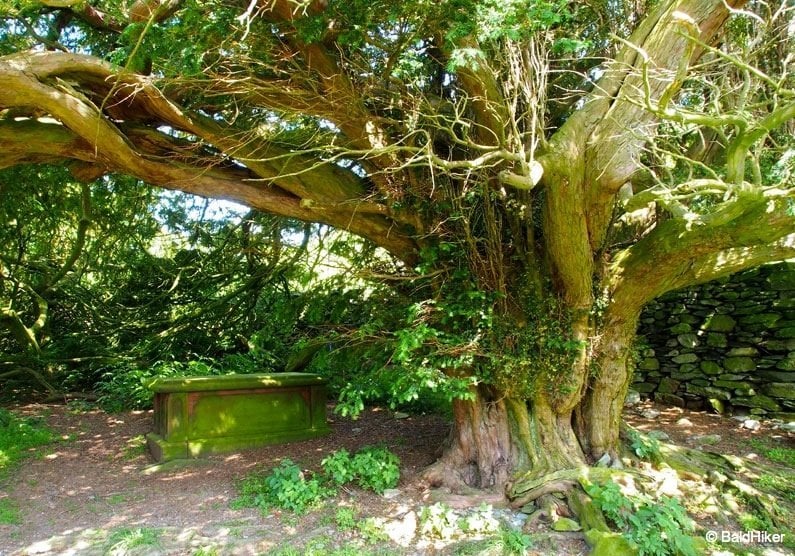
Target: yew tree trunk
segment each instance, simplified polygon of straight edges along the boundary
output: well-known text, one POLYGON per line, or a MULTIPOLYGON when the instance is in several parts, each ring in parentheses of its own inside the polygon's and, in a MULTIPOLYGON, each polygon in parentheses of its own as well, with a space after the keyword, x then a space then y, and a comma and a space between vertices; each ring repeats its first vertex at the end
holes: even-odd
POLYGON ((456 400, 453 404, 454 421, 447 447, 441 459, 426 472, 426 480, 433 485, 446 485, 457 489, 465 486, 482 489, 502 489, 511 484, 519 471, 540 475, 581 465, 586 461, 572 426, 571 410, 562 414, 555 411, 545 396, 540 395, 530 401, 508 397, 490 387, 480 386, 474 390, 474 400, 456 400))

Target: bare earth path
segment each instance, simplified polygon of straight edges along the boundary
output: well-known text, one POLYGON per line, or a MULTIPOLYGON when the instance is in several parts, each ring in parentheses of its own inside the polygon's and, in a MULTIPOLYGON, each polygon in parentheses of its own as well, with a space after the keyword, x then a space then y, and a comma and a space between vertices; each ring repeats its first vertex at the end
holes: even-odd
MULTIPOLYGON (((157 543, 129 552, 136 554, 258 554, 290 544, 304 546, 309 538, 329 539, 342 534, 335 528, 334 515, 339 503, 355 508, 359 517, 376 515, 407 519, 417 506, 431 503, 415 485, 417 473, 436 458, 449 426, 438 416, 414 416, 398 419, 389 410, 369 409, 358 422, 331 416, 333 433, 325 438, 265 448, 227 456, 216 456, 190 465, 155 471, 140 441, 152 427, 151 412, 138 412, 110 415, 97 411, 75 412, 62 405, 31 405, 16 409, 21 413, 46 416, 48 425, 65 439, 42 450, 40 456, 29 458, 0 489, 0 498, 9 497, 20 510, 20 524, 0 525, 0 556, 23 554, 126 554, 117 541, 126 532, 142 529, 158 531, 157 543), (345 492, 326 508, 298 517, 276 513, 265 516, 255 509, 230 509, 229 504, 235 496, 235 481, 258 467, 271 467, 286 457, 314 469, 329 452, 345 447, 352 452, 364 445, 384 443, 402 459, 402 474, 399 497, 389 499, 355 489, 345 492)), ((627 411, 627 421, 641 429, 662 429, 676 442, 693 445, 693 436, 716 433, 722 438, 710 448, 743 456, 750 450, 749 440, 756 437, 778 438, 791 448, 791 435, 778 436, 766 423, 757 431, 742 429, 737 421, 714 415, 647 404, 627 411), (639 415, 645 409, 656 409, 661 414, 650 418, 639 415), (676 424, 685 416, 691 425, 676 424)), ((536 553, 587 554, 586 545, 572 534, 536 553)), ((452 552, 414 543, 408 546, 368 547, 367 551, 388 554, 432 554, 452 552)))
MULTIPOLYGON (((66 440, 43 449, 43 456, 27 460, 0 492, 11 497, 22 512, 20 525, 0 525, 0 554, 105 554, 112 548, 104 541, 108 531, 141 528, 167 528, 170 537, 178 536, 182 548, 161 547, 156 553, 191 554, 191 546, 222 546, 220 553, 255 554, 284 543, 300 529, 314 526, 315 517, 264 517, 255 509, 229 509, 229 503, 235 496, 235 481, 258 466, 271 467, 285 457, 306 465, 316 465, 330 452, 344 447, 354 451, 363 445, 384 443, 401 458, 403 482, 409 484, 416 471, 431 463, 448 429, 441 417, 394 418, 391 412, 371 409, 358 422, 331 417, 333 433, 324 438, 215 457, 180 468, 150 472, 152 463, 139 441, 152 427, 151 412, 138 412, 110 415, 97 411, 73 413, 61 405, 32 405, 18 409, 23 414, 46 415, 48 425, 66 440)), ((357 506, 380 511, 393 504, 375 495, 356 490, 357 506)))

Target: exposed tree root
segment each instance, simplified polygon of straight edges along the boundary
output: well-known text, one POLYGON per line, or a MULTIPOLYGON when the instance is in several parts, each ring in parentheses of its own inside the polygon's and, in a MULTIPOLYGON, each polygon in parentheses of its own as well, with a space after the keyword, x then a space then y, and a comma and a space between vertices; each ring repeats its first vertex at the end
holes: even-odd
POLYGON ((785 509, 781 508, 777 497, 752 485, 748 480, 758 478, 762 473, 781 474, 782 470, 758 461, 748 462, 742 458, 662 443, 659 449, 663 460, 682 475, 699 479, 711 484, 719 490, 736 493, 752 508, 757 516, 768 521, 776 527, 789 528, 792 517, 785 509))
POLYGON ((443 457, 424 469, 419 478, 419 483, 423 488, 432 489, 445 488, 454 493, 468 492, 472 489, 466 482, 461 473, 460 469, 456 469, 454 465, 450 464, 445 457, 443 457))
MULTIPOLYGON (((616 458, 603 458, 596 467, 574 465, 568 468, 549 472, 542 466, 518 476, 506 484, 503 492, 473 488, 468 481, 473 475, 459 457, 444 457, 425 470, 422 479, 428 487, 446 487, 451 493, 434 493, 433 498, 458 507, 485 502, 496 506, 507 500, 509 506, 531 515, 528 520, 531 525, 541 518, 554 523, 562 517, 576 517, 589 543, 596 549, 602 544, 605 550, 621 549, 630 554, 635 550, 621 533, 612 532, 604 514, 583 489, 590 483, 618 483, 630 498, 639 491, 651 496, 683 492, 704 494, 700 502, 725 510, 725 515, 739 520, 741 512, 749 512, 774 529, 787 530, 791 521, 793 508, 785 501, 777 498, 772 490, 756 484, 762 474, 780 475, 784 472, 795 485, 795 476, 776 466, 732 456, 662 443, 654 443, 660 449, 653 457, 655 462, 637 461, 634 457, 616 458), (694 490, 694 483, 700 483, 694 490)), ((699 503, 690 496, 690 502, 699 503)))
POLYGON ((542 496, 555 492, 567 493, 579 483, 580 479, 584 477, 594 482, 604 482, 612 480, 619 476, 643 475, 640 471, 632 469, 618 469, 602 467, 592 467, 583 466, 575 468, 565 469, 534 478, 524 477, 508 486, 507 491, 513 507, 521 507, 533 501, 542 496))

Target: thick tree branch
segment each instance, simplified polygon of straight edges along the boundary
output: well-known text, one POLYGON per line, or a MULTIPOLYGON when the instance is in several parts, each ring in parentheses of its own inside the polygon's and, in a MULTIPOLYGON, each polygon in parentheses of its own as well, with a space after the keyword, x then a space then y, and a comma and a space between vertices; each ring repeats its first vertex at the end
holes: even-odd
POLYGON ((756 191, 741 194, 717 211, 706 215, 672 219, 660 224, 644 238, 615 257, 610 268, 608 281, 612 303, 629 311, 639 311, 646 303, 667 292, 701 283, 767 262, 793 257, 793 233, 795 218, 792 214, 793 194, 780 191, 770 191, 765 194, 756 191))
POLYGON ((621 186, 627 182, 639 166, 640 153, 644 144, 653 134, 656 115, 639 106, 634 99, 644 90, 643 96, 670 98, 683 79, 682 65, 701 54, 701 48, 694 51, 687 33, 682 33, 683 21, 700 29, 700 40, 709 44, 730 14, 729 6, 736 7, 744 2, 738 1, 726 3, 722 0, 680 0, 663 3, 651 20, 656 21, 652 29, 640 28, 628 39, 632 46, 624 46, 621 57, 633 60, 632 65, 623 68, 623 78, 612 74, 609 79, 609 89, 604 89, 600 80, 594 97, 610 91, 620 79, 620 84, 606 111, 600 114, 598 126, 590 134, 586 156, 588 174, 598 177, 588 184, 586 213, 588 217, 590 242, 594 251, 602 246, 612 217, 614 198, 621 186), (643 66, 643 57, 638 51, 645 52, 660 74, 668 73, 669 77, 644 83, 644 78, 639 66, 643 66))
MULTIPOLYGON (((301 206, 301 200, 338 204, 360 198, 363 193, 360 179, 336 165, 294 154, 251 135, 244 136, 206 117, 188 114, 167 99, 145 79, 129 74, 117 74, 112 66, 89 56, 49 52, 7 56, 0 61, 0 107, 41 111, 52 116, 74 135, 54 127, 48 128, 57 140, 54 151, 68 157, 97 164, 110 170, 128 173, 152 184, 206 196, 234 200, 264 211, 308 221, 321 222, 367 237, 405 260, 413 260, 416 244, 392 217, 358 212, 352 204, 349 212, 338 210, 326 212, 301 206), (135 141, 143 136, 153 138, 152 134, 123 133, 124 126, 108 119, 103 112, 104 107, 119 117, 131 113, 155 126, 165 125, 198 136, 203 144, 214 146, 234 159, 242 159, 246 167, 228 167, 229 158, 217 157, 213 162, 198 154, 191 160, 184 147, 176 148, 178 141, 158 131, 160 150, 172 140, 175 145, 171 155, 151 152, 155 142, 149 141, 149 152, 135 141), (75 142, 82 147, 71 154, 66 149, 75 142), (86 87, 85 92, 79 91, 78 86, 86 87)), ((17 161, 52 160, 53 155, 43 152, 41 140, 28 147, 12 139, 4 165, 17 161)), ((27 121, 25 130, 30 133, 34 125, 43 126, 41 122, 27 121)), ((24 124, 3 122, 0 129, 8 129, 24 124)))

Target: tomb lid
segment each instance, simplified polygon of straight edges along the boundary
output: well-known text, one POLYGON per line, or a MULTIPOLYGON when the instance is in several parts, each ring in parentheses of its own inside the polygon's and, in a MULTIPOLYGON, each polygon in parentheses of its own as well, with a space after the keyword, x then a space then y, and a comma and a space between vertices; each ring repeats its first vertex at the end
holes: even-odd
POLYGON ((270 374, 234 374, 214 376, 205 376, 157 378, 146 383, 147 387, 154 392, 163 393, 247 389, 288 387, 321 385, 326 383, 325 379, 319 375, 306 373, 274 373, 270 374))

